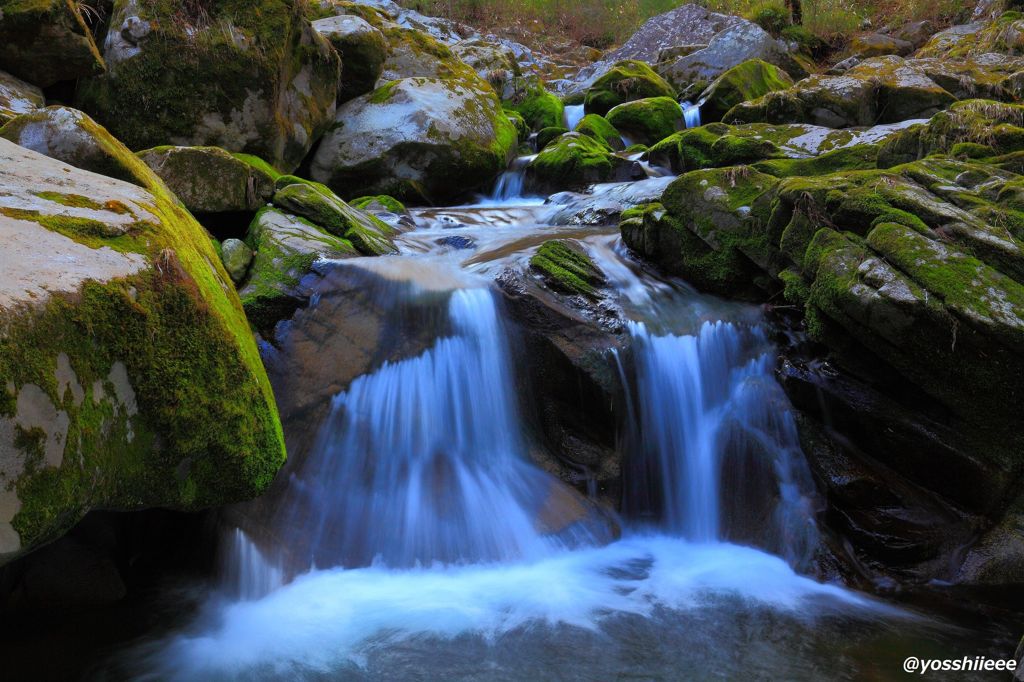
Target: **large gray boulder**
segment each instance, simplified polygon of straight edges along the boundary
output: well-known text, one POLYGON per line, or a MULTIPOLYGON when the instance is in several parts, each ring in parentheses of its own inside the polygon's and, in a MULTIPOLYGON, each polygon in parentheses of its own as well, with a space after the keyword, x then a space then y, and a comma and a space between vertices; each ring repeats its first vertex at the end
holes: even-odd
POLYGON ((217 147, 189 147, 165 146, 142 151, 137 154, 166 184, 191 212, 200 213, 254 212, 266 204, 272 196, 276 177, 272 170, 260 160, 246 155, 232 154, 217 147))
POLYGON ((377 81, 381 75, 388 51, 388 45, 382 32, 360 17, 348 15, 338 15, 313 21, 313 28, 329 42, 342 58, 343 65, 337 100, 343 102, 373 90, 377 81))
POLYGON ((348 102, 339 109, 332 131, 324 137, 311 163, 311 176, 344 197, 386 194, 404 201, 439 201, 489 184, 506 166, 517 139, 517 132, 504 113, 493 90, 470 70, 469 75, 459 79, 408 78, 388 83, 369 94, 348 102))
POLYGON ((717 33, 709 42, 707 47, 659 64, 656 71, 680 91, 696 83, 708 83, 730 69, 748 60, 758 59, 781 68, 794 78, 801 78, 809 74, 810 65, 799 53, 796 45, 773 37, 759 26, 749 21, 742 20, 717 33))

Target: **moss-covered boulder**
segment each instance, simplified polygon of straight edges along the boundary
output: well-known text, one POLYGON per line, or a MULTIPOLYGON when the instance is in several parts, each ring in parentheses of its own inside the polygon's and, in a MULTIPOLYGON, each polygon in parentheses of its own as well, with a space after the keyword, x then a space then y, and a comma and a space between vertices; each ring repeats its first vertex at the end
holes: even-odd
POLYGON ((850 41, 847 51, 848 55, 864 59, 887 55, 907 56, 915 49, 911 42, 899 38, 895 36, 877 33, 870 33, 854 36, 850 41))
POLYGON ((279 188, 273 195, 273 205, 295 215, 303 217, 333 234, 345 239, 364 255, 373 256, 393 253, 397 251, 391 240, 394 231, 387 224, 373 216, 344 202, 324 186, 313 182, 304 181, 289 184, 279 183, 279 188))
POLYGON ((639 143, 649 145, 659 141, 686 127, 680 104, 670 97, 656 97, 630 101, 612 108, 607 115, 607 121, 627 139, 629 144, 639 143))
POLYGON ((0 126, 15 117, 45 107, 45 97, 40 89, 0 70, 0 126))
POLYGON ((705 168, 728 166, 786 156, 775 141, 779 137, 770 133, 778 132, 765 127, 729 126, 719 123, 678 132, 663 139, 649 149, 649 160, 656 165, 669 168, 678 173, 705 168))
POLYGON ((699 97, 701 120, 706 123, 720 121, 728 111, 738 104, 758 98, 770 92, 783 90, 793 85, 793 80, 786 72, 773 65, 758 59, 752 59, 730 69, 714 80, 699 97))
POLYGON ((605 283, 605 276, 581 247, 577 243, 570 240, 550 240, 543 243, 529 261, 531 270, 538 274, 547 286, 558 293, 596 298, 599 287, 605 283))
POLYGON ((459 59, 448 45, 441 42, 426 32, 398 25, 391 22, 386 22, 382 25, 381 30, 387 43, 387 54, 381 75, 377 82, 378 86, 390 81, 413 77, 446 79, 467 77, 476 75, 473 69, 459 59))
POLYGON ((502 96, 507 105, 521 115, 531 130, 538 131, 544 128, 561 127, 565 125, 564 116, 564 106, 560 98, 547 90, 542 80, 535 76, 514 77, 504 88, 502 96))
POLYGON ((240 239, 228 238, 221 245, 221 260, 231 279, 237 284, 242 282, 245 278, 254 255, 252 249, 240 239))
POLYGON ((1017 11, 1007 11, 991 19, 952 27, 933 36, 915 55, 921 58, 936 58, 948 60, 957 60, 991 54, 1024 54, 1024 46, 1020 42, 1024 32, 1024 13, 1017 11))
POLYGON ((295 169, 333 119, 341 63, 335 51, 311 26, 295 0, 260 0, 256 2, 222 2, 207 6, 161 1, 116 0, 104 49, 107 73, 78 82, 77 104, 133 149, 138 150, 166 144, 221 147, 229 151, 250 153, 264 159, 283 172, 295 169))
POLYGON ((0 128, 0 137, 49 157, 57 159, 72 166, 136 184, 140 184, 137 159, 126 160, 123 154, 123 145, 86 114, 73 108, 61 106, 50 106, 12 119, 0 128))
POLYGON ((83 14, 84 5, 66 0, 4 0, 0 5, 0 69, 40 87, 48 87, 62 81, 101 74, 105 66, 83 14))
POLYGON ((622 150, 625 146, 620 133, 606 118, 596 114, 586 114, 576 126, 575 131, 591 137, 597 140, 602 141, 614 150, 622 150))
POLYGON ((406 207, 399 201, 392 197, 385 195, 379 195, 375 196, 369 196, 359 197, 349 202, 352 207, 362 210, 375 213, 385 211, 398 215, 407 213, 406 207))
POLYGON ((926 123, 908 128, 885 142, 880 153, 879 165, 889 167, 916 160, 934 154, 953 154, 977 158, 990 157, 1005 157, 1009 160, 1014 154, 1024 151, 1024 106, 983 100, 969 100, 956 103, 948 110, 938 114, 926 123))
POLYGON ((771 92, 755 100, 737 105, 722 118, 726 123, 750 123, 755 122, 784 123, 803 122, 834 128, 872 125, 927 118, 955 102, 956 98, 932 80, 920 69, 895 56, 868 59, 840 76, 812 76, 787 89, 771 92))
POLYGON ((241 154, 233 154, 216 147, 186 147, 164 146, 138 152, 139 158, 156 173, 192 213, 254 212, 270 201, 278 174, 266 163, 257 158, 241 154))
POLYGON ((641 178, 643 173, 634 162, 615 154, 602 142, 583 134, 572 132, 563 135, 546 146, 526 168, 527 181, 533 186, 546 191, 557 191, 569 188, 580 188, 593 183, 631 180, 641 178))
POLYGON ((373 90, 382 73, 388 50, 388 44, 381 31, 375 28, 362 18, 350 15, 340 15, 313 21, 313 28, 330 43, 342 58, 342 68, 338 91, 338 102, 344 102, 373 90))
POLYGON ((586 113, 595 113, 603 116, 617 105, 634 100, 647 98, 662 97, 674 98, 676 94, 674 88, 656 73, 646 63, 635 60, 626 60, 617 63, 596 79, 586 92, 584 102, 586 113))
POLYGON ((348 102, 339 109, 334 128, 322 141, 311 163, 311 176, 345 197, 384 193, 405 202, 442 201, 488 185, 506 166, 516 146, 517 132, 505 115, 493 90, 472 71, 470 76, 462 79, 409 78, 389 83, 369 94, 348 102))
MULTIPOLYGON (((234 291, 208 236, 147 166, 120 145, 121 164, 135 170, 136 185, 86 172, 0 139, 0 227, 4 235, 4 263, 0 283, 0 563, 60 536, 93 508, 118 509, 165 507, 190 510, 252 498, 264 491, 285 459, 283 440, 273 396, 252 335, 234 291)), ((118 144, 103 131, 108 147, 118 144)))
POLYGON ((315 262, 321 258, 334 259, 357 256, 358 252, 351 243, 306 219, 268 206, 258 213, 249 228, 245 243, 254 252, 247 278, 238 291, 246 314, 253 325, 264 334, 271 335, 277 322, 290 316, 294 311, 308 302, 312 291, 303 284, 304 277, 314 272, 315 262))
POLYGON ((543 128, 538 131, 534 140, 537 150, 542 150, 546 147, 554 140, 559 138, 566 133, 571 131, 561 126, 543 128))

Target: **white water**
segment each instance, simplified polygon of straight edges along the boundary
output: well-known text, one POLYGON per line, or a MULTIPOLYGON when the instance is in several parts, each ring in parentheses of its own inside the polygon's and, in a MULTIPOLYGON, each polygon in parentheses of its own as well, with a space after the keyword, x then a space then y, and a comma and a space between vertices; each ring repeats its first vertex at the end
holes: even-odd
POLYGON ((769 476, 744 483, 759 489, 779 488, 770 518, 735 519, 754 526, 765 547, 783 555, 795 565, 806 568, 818 544, 810 493, 813 489, 786 400, 772 375, 773 363, 763 331, 720 321, 703 323, 696 335, 652 334, 643 323, 630 323, 636 367, 636 408, 638 423, 633 439, 634 454, 651 462, 654 480, 638 482, 641 486, 660 486, 661 526, 693 541, 707 542, 723 540, 723 479, 727 456, 732 470, 768 470, 769 476))
MULTIPOLYGON (((310 459, 292 476, 271 536, 279 539, 261 551, 240 531, 230 536, 237 568, 224 598, 211 599, 192 631, 165 638, 143 665, 157 679, 255 679, 336 678, 373 669, 377 679, 443 679, 447 659, 428 659, 426 668, 392 669, 392 657, 443 641, 471 659, 478 639, 494 652, 525 633, 538 633, 557 661, 573 654, 562 639, 566 627, 624 647, 633 656, 653 645, 648 639, 625 644, 611 635, 622 617, 655 623, 655 631, 680 623, 745 617, 749 609, 765 609, 813 633, 817 619, 838 614, 861 620, 897 617, 893 610, 834 585, 821 584, 796 573, 817 544, 789 407, 773 377, 771 346, 757 327, 720 322, 691 327, 697 335, 671 333, 678 309, 703 318, 718 309, 678 287, 655 282, 627 264, 624 253, 605 240, 593 253, 627 302, 646 313, 649 323, 629 326, 633 349, 631 422, 636 426, 625 454, 655 465, 658 475, 638 488, 658 487, 660 517, 653 530, 626 526, 623 539, 609 544, 596 525, 576 518, 553 527, 540 521, 549 506, 570 491, 528 462, 514 391, 517 384, 505 326, 492 293, 453 276, 455 291, 423 289, 426 297, 451 296, 435 342, 424 352, 358 378, 335 398, 310 459), (752 520, 754 543, 786 558, 732 543, 735 500, 723 495, 724 456, 766 464, 771 473, 754 481, 773 495, 770 514, 752 520)), ((371 260, 374 269, 414 270, 437 234, 466 231, 470 212, 509 218, 519 209, 467 209, 433 211, 438 223, 418 226, 423 239, 402 238, 414 247, 398 258, 371 260)), ((525 227, 536 230, 536 210, 521 219, 476 229, 472 237, 486 245, 485 235, 507 244, 521 238, 525 227)), ((521 666, 543 654, 531 644, 501 679, 528 679, 521 666)), ((722 642, 720 656, 735 657, 744 639, 722 642)), ((483 666, 461 679, 490 679, 491 673, 483 666)), ((452 274, 464 272, 452 261, 452 274)))
POLYGON ((686 129, 700 127, 701 125, 700 107, 703 102, 698 102, 696 105, 689 102, 684 102, 680 104, 682 111, 686 129))
POLYGON ((564 107, 564 114, 565 128, 571 131, 575 130, 577 126, 585 116, 584 105, 570 105, 564 107))
POLYGON ((556 552, 539 561, 442 567, 398 571, 376 566, 358 569, 317 571, 301 577, 262 600, 232 603, 217 614, 216 623, 197 634, 180 635, 169 643, 160 659, 159 677, 174 679, 293 679, 366 666, 367 656, 428 636, 447 640, 471 634, 498 646, 502 636, 525 629, 568 625, 599 634, 605 623, 623 614, 654 618, 659 607, 679 614, 719 609, 719 599, 737 597, 753 606, 767 606, 807 625, 831 613, 855 608, 868 618, 894 614, 894 610, 835 586, 820 584, 798 575, 782 560, 754 549, 725 544, 695 544, 665 536, 636 536, 604 547, 556 552))
POLYGON ((516 204, 520 203, 525 199, 535 198, 525 194, 525 187, 526 169, 530 162, 534 160, 537 154, 515 158, 509 169, 502 173, 496 181, 494 189, 489 197, 481 201, 479 205, 489 205, 516 204))

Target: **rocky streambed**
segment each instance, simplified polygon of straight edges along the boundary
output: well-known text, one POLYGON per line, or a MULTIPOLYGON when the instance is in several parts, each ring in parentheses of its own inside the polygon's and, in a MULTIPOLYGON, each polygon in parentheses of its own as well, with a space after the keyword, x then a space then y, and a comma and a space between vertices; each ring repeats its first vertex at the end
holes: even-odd
POLYGON ((1019 410, 1024 361, 1024 17, 1009 4, 980 7, 972 23, 937 32, 910 26, 860 37, 827 64, 816 64, 795 39, 689 4, 648 21, 629 42, 581 70, 522 46, 386 3, 268 1, 246 5, 118 0, 92 12, 59 2, 6 6, 0 20, 0 601, 4 613, 1 648, 20 677, 400 679, 420 670, 430 679, 591 679, 604 673, 699 677, 714 667, 726 676, 887 678, 905 656, 935 650, 1013 658, 1024 581, 1019 410), (71 645, 72 661, 39 662, 38 651, 71 645), (739 647, 761 651, 756 666, 730 667, 739 647))

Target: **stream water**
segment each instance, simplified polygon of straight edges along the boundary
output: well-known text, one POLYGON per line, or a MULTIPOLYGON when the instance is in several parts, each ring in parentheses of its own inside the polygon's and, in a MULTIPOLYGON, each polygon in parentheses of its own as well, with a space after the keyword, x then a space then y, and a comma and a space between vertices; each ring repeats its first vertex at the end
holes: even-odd
POLYGON ((655 277, 626 253, 614 228, 550 224, 555 207, 522 197, 520 169, 512 168, 491 197, 471 206, 414 211, 416 226, 399 237, 400 256, 338 262, 341 273, 370 272, 401 284, 402 305, 436 309, 425 350, 379 365, 335 394, 306 461, 290 463, 267 541, 256 542, 243 530, 229 529, 223 541, 228 568, 223 586, 204 594, 198 616, 190 626, 121 654, 118 666, 140 679, 481 680, 875 679, 894 678, 903 656, 946 650, 964 635, 950 626, 812 577, 819 540, 815 519, 818 504, 785 396, 774 379, 775 353, 756 309, 699 295, 683 283, 655 277), (624 493, 621 518, 597 506, 531 462, 532 441, 514 379, 532 359, 517 352, 513 327, 493 279, 508 268, 523 270, 538 244, 553 237, 575 238, 607 274, 614 304, 626 319, 624 351, 607 357, 628 388, 621 414, 624 493))

